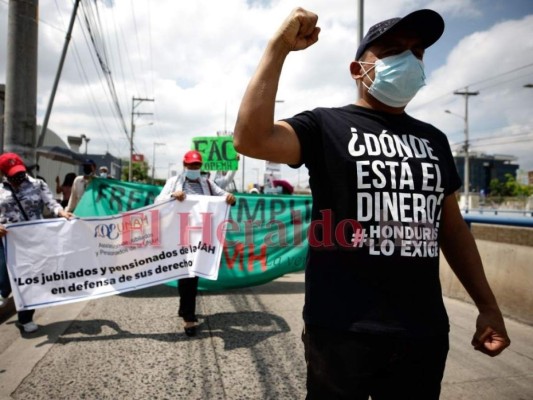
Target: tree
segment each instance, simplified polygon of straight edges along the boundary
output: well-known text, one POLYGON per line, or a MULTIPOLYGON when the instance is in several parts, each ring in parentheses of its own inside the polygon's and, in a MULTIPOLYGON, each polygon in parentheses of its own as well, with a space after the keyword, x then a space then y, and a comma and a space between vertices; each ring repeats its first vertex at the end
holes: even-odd
POLYGON ((526 185, 521 184, 516 181, 515 177, 511 174, 505 174, 506 181, 502 182, 497 179, 492 179, 490 182, 490 195, 494 197, 500 196, 501 197, 518 197, 529 196, 533 194, 533 187, 526 185))
MULTIPOLYGON (((141 162, 136 162, 132 163, 132 181, 137 182, 147 183, 149 180, 148 172, 149 168, 148 164, 145 160, 141 162)), ((123 161, 122 175, 121 179, 127 181, 129 176, 129 163, 127 159, 123 161)))

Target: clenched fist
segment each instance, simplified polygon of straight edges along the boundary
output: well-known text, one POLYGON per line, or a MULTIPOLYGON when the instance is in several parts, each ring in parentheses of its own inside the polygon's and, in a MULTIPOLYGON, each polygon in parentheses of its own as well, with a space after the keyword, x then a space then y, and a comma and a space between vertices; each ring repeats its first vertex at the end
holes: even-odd
POLYGON ((306 49, 318 41, 318 37, 320 30, 316 25, 319 17, 315 14, 302 8, 295 8, 286 19, 275 35, 274 40, 279 39, 283 41, 288 47, 288 51, 294 51, 306 49))

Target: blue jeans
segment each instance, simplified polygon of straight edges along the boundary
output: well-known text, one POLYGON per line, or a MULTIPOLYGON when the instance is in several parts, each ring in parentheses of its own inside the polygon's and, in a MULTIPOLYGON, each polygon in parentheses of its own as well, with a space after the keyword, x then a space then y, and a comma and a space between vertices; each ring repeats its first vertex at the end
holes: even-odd
MULTIPOLYGON (((7 298, 11 292, 10 278, 8 274, 3 243, 0 239, 0 293, 2 297, 7 298)), ((24 324, 32 321, 33 315, 36 310, 24 310, 18 312, 18 319, 19 323, 24 324)))
POLYGON ((406 338, 346 331, 335 331, 325 328, 306 325, 302 338, 304 344, 307 367, 307 400, 322 399, 337 399, 366 400, 370 397, 374 400, 395 400, 399 399, 420 400, 438 400, 449 346, 448 335, 424 338, 406 338))

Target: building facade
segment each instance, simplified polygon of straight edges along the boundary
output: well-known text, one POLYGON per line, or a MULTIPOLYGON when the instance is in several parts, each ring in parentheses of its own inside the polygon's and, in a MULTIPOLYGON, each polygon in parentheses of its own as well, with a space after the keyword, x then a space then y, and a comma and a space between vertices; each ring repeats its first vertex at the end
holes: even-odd
MULTIPOLYGON (((505 175, 510 174, 515 178, 520 165, 515 163, 517 157, 506 155, 493 155, 469 153, 469 170, 470 192, 483 192, 488 194, 490 190, 490 184, 491 180, 496 179, 504 183, 507 179, 505 175)), ((462 179, 464 178, 465 162, 464 153, 454 153, 454 160, 459 174, 462 179)), ((461 187, 460 191, 464 191, 464 187, 461 187)))

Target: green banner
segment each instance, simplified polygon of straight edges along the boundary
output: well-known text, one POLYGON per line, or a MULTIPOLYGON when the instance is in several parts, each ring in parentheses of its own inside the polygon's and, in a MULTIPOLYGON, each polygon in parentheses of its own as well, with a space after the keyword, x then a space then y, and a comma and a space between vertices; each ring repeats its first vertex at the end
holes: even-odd
POLYGON ((237 153, 233 145, 233 138, 230 136, 221 136, 219 137, 197 137, 193 138, 193 149, 198 151, 202 154, 203 162, 202 170, 207 171, 223 171, 238 170, 238 164, 237 153))
MULTIPOLYGON (((237 202, 230 210, 230 218, 227 226, 226 243, 223 250, 218 280, 214 281, 200 279, 199 289, 204 290, 218 290, 251 286, 265 283, 291 272, 304 270, 307 248, 307 230, 310 222, 312 201, 310 196, 296 196, 236 194, 237 202)), ((113 215, 151 204, 162 188, 158 186, 124 182, 116 180, 95 178, 90 184, 75 210, 75 214, 81 217, 113 215)))

